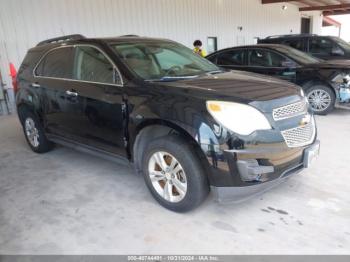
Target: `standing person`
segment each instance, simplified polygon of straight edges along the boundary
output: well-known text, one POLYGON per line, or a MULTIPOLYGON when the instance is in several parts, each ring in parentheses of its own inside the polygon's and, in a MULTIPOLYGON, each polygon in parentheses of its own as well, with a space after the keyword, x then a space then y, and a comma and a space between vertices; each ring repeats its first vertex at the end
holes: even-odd
POLYGON ((195 40, 193 44, 194 48, 193 51, 197 54, 203 57, 205 57, 207 55, 205 50, 202 47, 202 42, 199 40, 195 40))

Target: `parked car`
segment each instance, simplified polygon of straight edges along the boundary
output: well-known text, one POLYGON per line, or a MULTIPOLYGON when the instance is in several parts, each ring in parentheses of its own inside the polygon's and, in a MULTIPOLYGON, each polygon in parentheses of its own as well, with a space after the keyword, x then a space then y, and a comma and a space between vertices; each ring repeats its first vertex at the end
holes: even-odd
POLYGON ((280 78, 294 83, 300 85, 303 89, 314 113, 324 115, 332 111, 337 101, 345 106, 349 106, 350 98, 349 74, 350 72, 350 61, 343 60, 333 61, 324 61, 313 57, 296 49, 287 46, 275 44, 258 44, 260 45, 243 46, 230 48, 218 51, 208 56, 207 59, 223 68, 248 71, 267 75, 280 78))
POLYGON ((319 143, 316 139, 316 128, 314 118, 307 110, 307 102, 300 88, 291 83, 243 72, 223 72, 216 66, 185 47, 173 41, 129 36, 103 39, 88 39, 78 34, 44 41, 29 50, 19 70, 18 77, 19 88, 16 97, 19 118, 29 145, 34 152, 43 153, 52 149, 53 142, 114 159, 123 159, 134 164, 137 172, 142 174, 153 197, 166 208, 180 212, 191 210, 203 201, 211 188, 220 200, 244 198, 262 190, 308 166, 319 150, 319 143))
POLYGON ((270 44, 282 44, 290 46, 304 52, 308 53, 313 56, 326 60, 350 59, 350 44, 338 37, 332 36, 321 36, 313 34, 294 34, 290 35, 271 36, 264 39, 259 39, 257 43, 270 44))

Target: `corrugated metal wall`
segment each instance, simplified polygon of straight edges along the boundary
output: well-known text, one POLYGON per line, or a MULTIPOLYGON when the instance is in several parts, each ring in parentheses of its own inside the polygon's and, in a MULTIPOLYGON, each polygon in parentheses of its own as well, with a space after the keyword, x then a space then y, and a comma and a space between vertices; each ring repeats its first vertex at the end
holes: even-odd
MULTIPOLYGON (((250 44, 254 42, 254 37, 262 37, 275 34, 296 33, 300 31, 300 14, 296 6, 287 4, 287 10, 282 10, 282 4, 261 5, 261 0, 0 0, 0 69, 6 82, 9 86, 10 82, 8 75, 8 62, 13 62, 18 68, 27 50, 41 40, 65 34, 80 33, 90 37, 116 36, 126 34, 136 34, 144 36, 163 37, 173 39, 191 47, 193 40, 199 38, 205 43, 208 36, 218 36, 218 47, 222 48, 239 44, 250 44), (237 29, 242 26, 242 30, 237 29)), ((315 19, 314 30, 318 28, 319 21, 315 19)))

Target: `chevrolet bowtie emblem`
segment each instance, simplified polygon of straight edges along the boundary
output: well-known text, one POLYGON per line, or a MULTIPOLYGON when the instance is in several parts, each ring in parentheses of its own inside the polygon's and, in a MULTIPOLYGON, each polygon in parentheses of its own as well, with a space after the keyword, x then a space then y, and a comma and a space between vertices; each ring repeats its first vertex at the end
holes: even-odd
POLYGON ((310 123, 311 121, 311 115, 308 114, 304 116, 299 123, 300 126, 304 126, 310 123))

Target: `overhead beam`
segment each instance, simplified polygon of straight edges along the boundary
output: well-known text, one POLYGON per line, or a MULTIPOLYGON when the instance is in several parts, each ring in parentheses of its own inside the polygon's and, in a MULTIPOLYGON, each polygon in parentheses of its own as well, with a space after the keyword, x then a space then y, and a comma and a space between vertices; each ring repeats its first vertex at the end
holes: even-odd
POLYGON ((291 2, 293 1, 298 2, 298 0, 297 1, 295 0, 262 0, 262 4, 266 4, 279 3, 287 2, 291 2))
POLYGON ((350 8, 350 4, 339 4, 337 5, 331 5, 317 6, 303 7, 299 8, 299 11, 321 11, 334 10, 338 10, 350 8))
POLYGON ((339 15, 350 14, 350 9, 348 9, 346 10, 329 11, 324 11, 323 14, 325 16, 335 15, 339 15))

